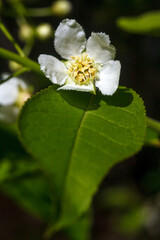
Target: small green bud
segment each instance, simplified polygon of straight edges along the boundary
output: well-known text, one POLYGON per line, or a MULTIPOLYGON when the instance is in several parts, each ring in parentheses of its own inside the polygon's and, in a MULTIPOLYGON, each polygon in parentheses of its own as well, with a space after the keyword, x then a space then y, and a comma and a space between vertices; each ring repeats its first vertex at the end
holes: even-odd
POLYGON ((14 61, 9 61, 9 64, 8 64, 11 71, 14 72, 20 70, 22 67, 23 66, 14 61))
POLYGON ((34 30, 33 29, 29 24, 25 23, 26 24, 22 24, 20 27, 19 32, 19 36, 20 40, 25 41, 29 40, 33 37, 34 33, 34 30))
POLYGON ((40 24, 36 29, 36 33, 37 37, 41 40, 45 40, 53 36, 53 31, 51 25, 47 23, 42 23, 44 24, 40 24))
POLYGON ((52 9, 53 16, 54 15, 59 16, 63 16, 68 14, 70 13, 72 9, 72 5, 70 1, 66 0, 58 0, 54 2, 51 7, 52 9))

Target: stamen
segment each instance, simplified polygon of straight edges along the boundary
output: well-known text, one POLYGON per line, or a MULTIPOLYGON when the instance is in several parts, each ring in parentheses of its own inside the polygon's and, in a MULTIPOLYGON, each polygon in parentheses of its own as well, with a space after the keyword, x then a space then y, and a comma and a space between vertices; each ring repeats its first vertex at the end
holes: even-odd
POLYGON ((81 84, 86 84, 86 86, 89 82, 94 81, 95 78, 98 71, 97 67, 93 59, 92 59, 85 53, 84 53, 80 56, 70 56, 72 57, 70 58, 74 60, 70 60, 68 64, 68 73, 71 78, 77 83, 83 85, 81 84))

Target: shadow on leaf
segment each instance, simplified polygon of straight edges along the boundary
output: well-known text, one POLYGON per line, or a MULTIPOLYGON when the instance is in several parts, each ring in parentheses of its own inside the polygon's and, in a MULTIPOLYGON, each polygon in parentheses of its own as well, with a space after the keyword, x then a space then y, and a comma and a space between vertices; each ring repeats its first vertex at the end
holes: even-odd
POLYGON ((128 88, 121 87, 111 96, 102 96, 101 99, 107 103, 109 105, 111 105, 117 107, 125 107, 129 106, 132 102, 133 100, 133 96, 128 88))
POLYGON ((71 105, 77 108, 82 109, 85 111, 88 109, 89 110, 95 110, 99 108, 100 106, 100 102, 103 101, 110 105, 117 107, 125 107, 129 106, 132 102, 133 101, 133 97, 128 88, 126 88, 120 87, 113 96, 105 96, 101 94, 98 90, 96 95, 94 95, 90 93, 73 91, 60 91, 60 94, 64 100, 68 102, 71 105))
POLYGON ((71 105, 77 108, 82 109, 85 111, 89 108, 89 110, 95 110, 99 108, 97 107, 100 107, 99 101, 100 103, 100 98, 97 94, 96 96, 90 93, 86 92, 82 92, 67 90, 69 91, 61 91, 60 94, 64 100, 68 102, 71 105), (94 98, 97 100, 93 102, 95 103, 90 105, 92 98, 94 98))

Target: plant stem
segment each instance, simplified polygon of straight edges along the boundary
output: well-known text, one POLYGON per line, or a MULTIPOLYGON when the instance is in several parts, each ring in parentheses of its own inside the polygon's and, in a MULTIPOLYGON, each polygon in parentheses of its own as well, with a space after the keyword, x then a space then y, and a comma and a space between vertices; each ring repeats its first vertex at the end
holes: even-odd
POLYGON ((27 41, 25 46, 24 47, 23 51, 27 57, 28 56, 29 56, 30 53, 34 44, 35 40, 33 37, 27 41))
POLYGON ((148 127, 149 127, 154 130, 158 132, 159 134, 160 132, 160 122, 149 117, 147 117, 147 121, 148 127))
POLYGON ((6 79, 2 80, 0 80, 0 84, 4 83, 5 82, 6 82, 12 78, 20 75, 25 72, 29 70, 28 68, 21 68, 21 69, 8 76, 6 79))
POLYGON ((37 73, 42 76, 42 75, 44 76, 40 70, 40 68, 39 64, 34 61, 29 59, 30 58, 24 57, 22 57, 17 54, 14 53, 5 49, 1 48, 0 49, 0 57, 7 59, 12 60, 18 63, 27 68, 28 68, 36 73, 37 73))
POLYGON ((24 57, 25 56, 22 50, 18 44, 14 39, 7 29, 1 21, 0 22, 0 28, 7 38, 13 45, 19 54, 20 56, 24 57))
POLYGON ((16 13, 17 17, 24 18, 25 14, 26 16, 27 10, 23 4, 22 1, 18 0, 9 0, 10 3, 13 10, 14 8, 15 12, 13 12, 14 16, 13 14, 13 18, 16 13))
POLYGON ((51 7, 46 7, 42 8, 35 8, 31 9, 33 8, 27 9, 27 15, 29 15, 31 17, 44 17, 53 15, 51 9, 51 7))

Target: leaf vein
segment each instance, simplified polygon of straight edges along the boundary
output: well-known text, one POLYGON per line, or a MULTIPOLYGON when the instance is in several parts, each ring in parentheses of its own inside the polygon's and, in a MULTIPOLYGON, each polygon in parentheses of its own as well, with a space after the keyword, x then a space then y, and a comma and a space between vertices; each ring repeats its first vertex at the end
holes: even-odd
POLYGON ((113 158, 111 154, 109 152, 105 151, 100 148, 96 147, 98 146, 93 144, 94 143, 90 144, 92 143, 86 141, 81 137, 79 137, 80 140, 84 142, 84 143, 89 145, 94 148, 98 150, 104 154, 110 156, 108 157, 113 158))
POLYGON ((106 135, 105 135, 101 132, 97 131, 97 132, 94 130, 85 126, 82 126, 82 127, 87 129, 95 133, 100 135, 101 136, 102 136, 112 142, 116 144, 124 147, 128 146, 128 144, 123 144, 114 140, 114 139, 109 137, 106 135))
MULTIPOLYGON (((111 120, 101 116, 94 113, 88 112, 90 115, 93 115, 99 118, 111 123, 119 127, 127 129, 132 129, 130 127, 126 127, 126 126, 115 122, 111 120)), ((133 127, 132 126, 132 128, 133 128, 133 127)))

